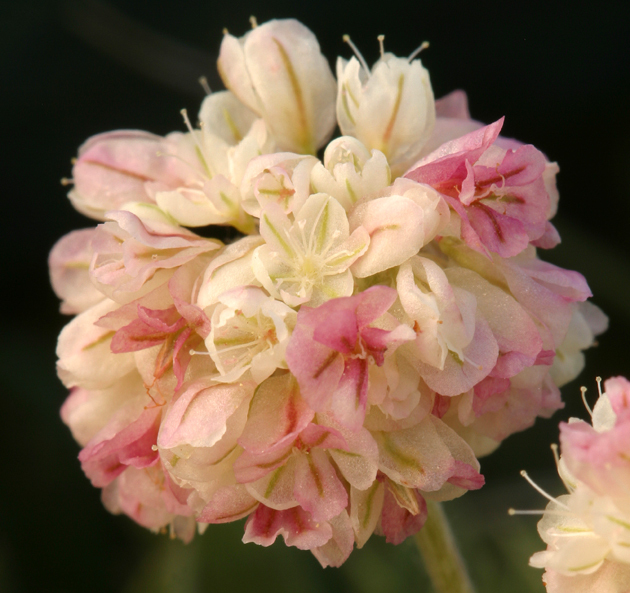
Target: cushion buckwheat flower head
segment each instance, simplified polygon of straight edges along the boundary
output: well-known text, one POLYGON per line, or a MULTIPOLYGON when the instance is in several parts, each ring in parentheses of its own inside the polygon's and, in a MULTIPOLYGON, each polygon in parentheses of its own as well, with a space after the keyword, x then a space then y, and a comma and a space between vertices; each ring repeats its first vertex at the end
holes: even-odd
MULTIPOLYGON (((96 228, 73 232, 56 243, 50 256, 51 281, 66 314, 77 314, 58 337, 58 376, 71 391, 61 416, 83 448, 78 457, 87 476, 103 493, 104 506, 158 532, 166 528, 186 542, 209 524, 246 519, 244 541, 268 546, 280 535, 288 545, 311 550, 323 566, 339 566, 376 532, 396 544, 423 528, 432 501, 447 501, 484 485, 478 458, 496 448, 503 439, 562 406, 557 387, 580 373, 584 351, 605 327, 605 316, 587 301, 590 291, 581 275, 541 262, 535 249, 552 247, 560 239, 549 221, 557 209, 556 166, 534 147, 499 137, 502 121, 486 126, 470 118, 463 91, 435 101, 427 72, 418 60, 384 53, 373 68, 339 58, 336 82, 313 34, 296 20, 276 20, 258 26, 241 38, 225 34, 218 63, 227 90, 211 94, 203 101, 196 129, 183 112, 187 130, 160 137, 137 131, 110 132, 90 138, 79 150, 70 199, 79 211, 101 222, 96 228), (228 244, 196 234, 194 228, 220 224, 233 227, 243 234, 228 244), (343 135, 327 143, 337 123, 343 135)), ((566 464, 578 479, 588 480, 590 456, 602 455, 592 437, 571 425, 566 438, 584 445, 566 464)))

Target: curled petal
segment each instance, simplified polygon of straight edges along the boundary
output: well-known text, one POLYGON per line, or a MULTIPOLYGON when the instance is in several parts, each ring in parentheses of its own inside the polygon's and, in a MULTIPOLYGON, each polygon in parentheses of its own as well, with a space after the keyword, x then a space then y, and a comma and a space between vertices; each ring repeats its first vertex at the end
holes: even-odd
POLYGON ((243 538, 244 543, 253 542, 266 547, 272 544, 278 535, 282 535, 287 546, 295 546, 304 550, 320 547, 327 543, 333 536, 332 526, 326 522, 315 522, 307 512, 298 507, 282 511, 273 510, 261 504, 253 514, 249 517, 245 526, 245 534, 243 538))
POLYGON ((62 300, 61 312, 65 314, 78 314, 103 300, 103 294, 92 284, 89 275, 89 266, 93 255, 91 247, 91 242, 96 229, 85 229, 71 232, 58 241, 52 249, 48 259, 51 283, 56 294, 62 300))

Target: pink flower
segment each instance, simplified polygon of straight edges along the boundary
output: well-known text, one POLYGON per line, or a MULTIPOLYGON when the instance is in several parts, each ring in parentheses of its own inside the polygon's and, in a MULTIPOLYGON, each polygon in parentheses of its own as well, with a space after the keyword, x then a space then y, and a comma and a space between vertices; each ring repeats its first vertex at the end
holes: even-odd
POLYGON ((396 299, 396 292, 388 287, 375 286, 355 296, 333 299, 316 308, 302 307, 298 314, 296 326, 289 344, 286 357, 289 368, 297 379, 303 397, 315 411, 329 412, 341 423, 351 429, 356 429, 362 425, 367 403, 369 364, 382 365, 387 352, 396 348, 400 343, 414 339, 415 334, 411 328, 400 323, 386 313, 396 299), (383 328, 372 324, 383 317, 383 328))
POLYGON ((543 178, 546 160, 542 153, 530 145, 522 146, 514 150, 506 150, 494 145, 503 123, 503 119, 445 144, 417 163, 405 176, 416 181, 430 185, 442 193, 449 204, 461 218, 461 237, 468 245, 485 255, 491 251, 503 257, 511 257, 521 252, 532 241, 540 238, 545 231, 550 199, 543 178))
POLYGON ((80 313, 103 300, 103 295, 91 282, 89 275, 89 268, 93 253, 91 247, 91 241, 95 234, 96 229, 85 229, 69 233, 57 242, 51 251, 49 258, 49 266, 51 283, 56 294, 62 301, 60 309, 63 314, 75 314, 80 313))
POLYGON ((128 211, 117 211, 108 213, 107 218, 111 221, 99 226, 92 243, 95 255, 91 262, 90 273, 93 281, 100 290, 114 300, 124 303, 139 297, 169 279, 174 270, 202 254, 219 249, 222 245, 219 241, 206 239, 172 223, 159 210, 148 207, 141 207, 138 213, 141 217, 128 211))
POLYGON ((630 490, 630 407, 630 382, 623 377, 614 377, 604 382, 604 393, 594 411, 593 426, 583 421, 576 421, 560 424, 560 439, 564 461, 567 467, 576 478, 588 485, 591 490, 601 495, 622 498, 627 497, 630 490))
POLYGON ((74 189, 68 195, 74 207, 83 214, 103 221, 106 212, 119 209, 128 202, 154 202, 149 188, 151 184, 159 183, 174 186, 184 185, 183 177, 187 172, 185 166, 174 158, 164 158, 164 154, 175 152, 177 144, 173 139, 168 139, 145 132, 130 130, 123 130, 96 135, 87 140, 79 149, 79 155, 73 170, 74 189))

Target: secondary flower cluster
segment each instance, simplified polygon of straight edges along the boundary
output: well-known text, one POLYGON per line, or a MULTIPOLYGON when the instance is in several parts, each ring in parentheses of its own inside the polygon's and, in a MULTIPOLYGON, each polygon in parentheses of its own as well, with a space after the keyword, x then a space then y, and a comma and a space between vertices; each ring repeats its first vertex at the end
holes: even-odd
POLYGON ((78 314, 59 335, 58 374, 71 391, 61 415, 83 448, 79 456, 84 472, 102 492, 106 507, 154 530, 166 528, 186 541, 193 537, 195 526, 247 518, 244 540, 269 546, 280 533, 288 544, 311 550, 323 565, 339 565, 375 531, 396 544, 421 528, 426 518, 426 500, 448 500, 483 485, 477 457, 489 453, 506 437, 561 407, 558 386, 580 372, 583 351, 603 327, 603 315, 585 300, 591 295, 582 276, 538 260, 535 247, 550 248, 560 240, 550 221, 557 207, 556 166, 534 147, 499 137, 503 119, 487 127, 470 119, 462 91, 435 102, 427 72, 418 60, 384 53, 371 70, 362 59, 338 60, 336 81, 312 33, 295 20, 277 20, 255 27, 241 39, 225 34, 218 66, 228 91, 211 93, 202 104, 198 128, 183 132, 161 137, 138 131, 111 132, 91 138, 81 148, 73 170, 72 204, 81 212, 104 223, 61 238, 50 255, 51 278, 65 313, 78 314), (189 228, 230 224, 245 236, 228 244, 198 235, 189 228), (344 135, 328 142, 337 124, 344 135))
POLYGON ((551 500, 537 528, 547 547, 546 551, 536 553, 530 560, 532 567, 547 568, 543 578, 549 593, 590 593, 596 591, 611 593, 627 593, 630 589, 630 456, 630 382, 621 376, 607 380, 592 413, 592 425, 574 417, 560 425, 560 442, 562 454, 558 464, 558 472, 569 493, 551 500))

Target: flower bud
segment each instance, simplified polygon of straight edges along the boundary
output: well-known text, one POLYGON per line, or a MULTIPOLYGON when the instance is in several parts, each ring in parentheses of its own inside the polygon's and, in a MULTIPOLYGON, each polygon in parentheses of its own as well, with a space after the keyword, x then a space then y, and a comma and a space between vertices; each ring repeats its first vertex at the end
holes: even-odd
POLYGON ((327 61, 320 52, 319 44, 312 32, 295 19, 273 20, 255 28, 240 39, 226 33, 221 46, 217 67, 226 86, 248 107, 263 118, 278 144, 280 150, 312 154, 327 141, 336 126, 334 108, 335 81, 327 61))
POLYGON ((326 193, 336 198, 344 207, 349 212, 358 201, 376 194, 391 184, 391 172, 385 156, 378 149, 371 152, 358 140, 350 136, 342 136, 329 143, 324 154, 324 163, 318 162, 311 171, 311 188, 316 192, 326 193))

